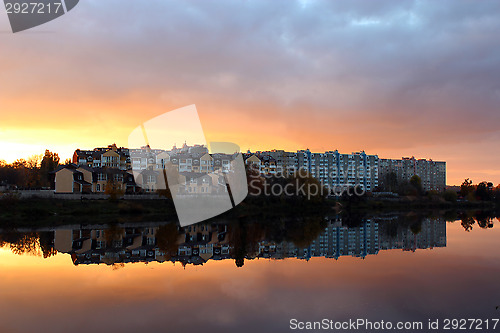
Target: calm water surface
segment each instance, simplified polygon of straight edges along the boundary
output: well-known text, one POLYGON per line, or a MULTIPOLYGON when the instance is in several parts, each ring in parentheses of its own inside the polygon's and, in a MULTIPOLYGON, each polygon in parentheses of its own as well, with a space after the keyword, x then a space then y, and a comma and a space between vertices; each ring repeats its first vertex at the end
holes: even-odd
POLYGON ((287 239, 270 240, 260 231, 243 232, 229 225, 202 225, 181 231, 173 238, 165 228, 161 237, 157 226, 117 226, 110 232, 100 227, 66 228, 45 232, 39 242, 53 246, 57 251, 35 248, 38 242, 28 239, 20 246, 6 235, 0 253, 0 332, 200 332, 289 332, 292 317, 300 321, 316 321, 326 318, 338 321, 362 318, 374 321, 423 321, 426 325, 429 319, 460 318, 500 318, 500 290, 500 226, 497 219, 490 228, 481 228, 476 224, 467 232, 459 221, 447 222, 441 219, 425 219, 417 226, 394 227, 394 223, 372 220, 350 228, 342 225, 342 221, 329 221, 313 242, 302 248, 287 239), (235 239, 244 243, 243 266, 238 268, 234 258, 241 244, 235 244, 235 239))

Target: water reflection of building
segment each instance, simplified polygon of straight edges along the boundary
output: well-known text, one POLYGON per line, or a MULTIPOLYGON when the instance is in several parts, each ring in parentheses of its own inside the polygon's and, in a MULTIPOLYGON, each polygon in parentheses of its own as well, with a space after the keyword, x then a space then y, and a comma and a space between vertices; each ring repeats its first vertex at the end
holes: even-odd
POLYGON ((165 231, 170 242, 165 245, 170 247, 163 249, 158 238, 162 226, 146 227, 114 227, 107 229, 60 229, 55 231, 54 247, 58 252, 70 253, 74 264, 94 264, 103 263, 108 264, 157 261, 162 262, 169 261, 187 264, 202 264, 209 260, 229 259, 229 246, 226 239, 227 225, 221 224, 214 225, 204 224, 197 224, 184 228, 175 227, 165 231))
MULTIPOLYGON (((55 231, 54 247, 58 252, 70 253, 74 264, 107 264, 158 261, 178 262, 184 265, 190 264, 199 265, 211 260, 221 260, 235 257, 235 245, 231 242, 228 229, 232 225, 212 223, 201 223, 184 228, 180 228, 174 225, 141 227, 115 226, 108 229, 59 229, 55 231)), ((321 257, 338 259, 343 256, 364 257, 377 254, 381 250, 399 249, 415 251, 415 250, 446 246, 446 222, 440 219, 423 219, 408 225, 402 224, 396 219, 387 218, 367 219, 352 228, 344 225, 339 217, 329 220, 325 229, 305 248, 299 247, 289 241, 275 242, 264 239, 257 241, 254 252, 244 255, 247 260, 263 258, 274 259, 296 258, 306 260, 315 257, 321 257)))
MULTIPOLYGON (((397 249, 402 249, 406 251, 414 251, 417 249, 431 249, 435 247, 446 247, 446 221, 439 219, 435 220, 435 219, 426 218, 412 226, 398 228, 390 232, 386 230, 382 233, 380 241, 380 250, 397 249)), ((394 223, 398 223, 397 218, 394 223)), ((386 226, 388 225, 388 221, 386 221, 386 226)))
POLYGON ((333 258, 337 259, 341 256, 346 256, 365 257, 371 254, 377 254, 379 249, 378 236, 378 223, 368 220, 356 227, 351 227, 343 226, 341 219, 337 218, 329 221, 327 226, 323 232, 306 248, 299 248, 291 242, 274 243, 270 242, 261 242, 258 257, 263 258, 268 258, 281 259, 294 257, 295 258, 308 260, 312 257, 320 257, 333 258))

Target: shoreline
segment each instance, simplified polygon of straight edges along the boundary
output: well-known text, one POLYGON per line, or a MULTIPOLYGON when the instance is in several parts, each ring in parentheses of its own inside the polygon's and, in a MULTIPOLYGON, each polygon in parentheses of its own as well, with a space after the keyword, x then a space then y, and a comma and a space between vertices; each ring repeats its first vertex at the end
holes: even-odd
MULTIPOLYGON (((165 198, 158 200, 144 199, 120 200, 69 200, 54 198, 31 198, 21 199, 13 197, 7 198, 3 197, 0 201, 0 228, 33 227, 45 227, 72 224, 99 224, 155 222, 177 222, 177 217, 172 200, 165 198)), ((409 213, 418 212, 426 214, 438 211, 455 215, 463 211, 487 211, 499 216, 500 204, 491 201, 485 202, 480 201, 474 202, 462 201, 454 202, 438 201, 427 198, 413 198, 403 197, 396 200, 386 200, 378 198, 357 198, 351 201, 340 201, 332 199, 327 199, 316 201, 310 201, 300 198, 288 198, 272 197, 266 198, 249 196, 240 204, 231 210, 205 221, 210 222, 220 219, 236 219, 245 218, 268 219, 293 216, 297 217, 338 215, 357 216, 374 215, 392 213, 409 213)))

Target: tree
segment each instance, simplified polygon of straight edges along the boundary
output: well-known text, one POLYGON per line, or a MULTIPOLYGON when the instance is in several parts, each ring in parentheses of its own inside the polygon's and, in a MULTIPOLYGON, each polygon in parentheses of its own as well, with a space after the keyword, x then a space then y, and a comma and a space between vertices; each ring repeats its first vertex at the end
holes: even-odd
POLYGON ((19 238, 15 241, 10 243, 10 248, 13 253, 18 255, 27 254, 36 256, 40 256, 39 237, 37 233, 22 233, 19 238))
POLYGON ((169 258, 176 255, 178 250, 178 246, 179 232, 177 225, 174 223, 169 223, 159 227, 156 231, 156 235, 155 235, 157 242, 159 250, 160 250, 164 253, 166 258, 169 258))
POLYGON ((324 231, 327 223, 322 217, 307 217, 303 219, 297 218, 293 219, 286 224, 286 240, 292 242, 299 248, 307 248, 313 241, 319 237, 320 233, 324 231))
POLYGON ((295 195, 305 197, 309 200, 314 202, 323 201, 326 196, 328 192, 319 180, 312 176, 306 169, 300 169, 292 175, 290 179, 292 184, 295 188, 295 195))
POLYGON ((106 242, 106 246, 109 248, 113 248, 115 244, 114 243, 121 240, 122 239, 125 232, 125 230, 117 225, 115 224, 111 224, 108 228, 104 230, 104 237, 106 242))
POLYGON ((39 238, 39 243, 40 249, 44 258, 48 258, 52 256, 57 254, 57 250, 55 250, 54 245, 54 232, 40 232, 39 234, 38 232, 39 238))
POLYGON ((109 195, 109 199, 112 201, 116 201, 116 200, 124 195, 124 191, 121 186, 120 183, 112 179, 112 175, 108 175, 108 179, 105 190, 105 194, 109 195))
POLYGON ((396 192, 398 188, 399 183, 397 175, 395 172, 391 172, 387 174, 386 174, 383 180, 384 184, 384 190, 390 192, 396 192))
POLYGON ((456 202, 458 197, 457 192, 456 192, 452 190, 447 190, 443 193, 443 197, 446 201, 451 202, 456 202))
POLYGON ((410 181, 410 185, 417 191, 417 195, 420 195, 423 191, 421 178, 417 175, 415 175, 411 177, 410 181))
POLYGON ((59 164, 60 159, 57 153, 53 153, 48 150, 45 150, 45 153, 40 164, 40 175, 41 185, 45 187, 53 187, 53 182, 50 176, 51 172, 55 171, 59 164))
POLYGON ((265 185, 265 179, 260 174, 260 172, 257 167, 256 167, 252 164, 248 165, 246 165, 246 171, 248 191, 249 195, 255 196, 263 193, 265 185))
POLYGON ((235 261, 235 265, 238 267, 242 267, 244 265, 245 259, 247 255, 247 232, 244 221, 241 217, 238 221, 234 221, 229 227, 229 242, 232 247, 232 257, 235 261))
POLYGON ((475 224, 475 220, 472 217, 465 215, 461 218, 461 224, 465 231, 469 232, 469 231, 473 229, 473 225, 475 224))
POLYGON ((411 231, 414 235, 418 235, 421 232, 422 228, 422 221, 420 220, 416 222, 415 222, 410 225, 410 229, 411 231))
POLYGON ((483 201, 487 201, 491 199, 491 192, 490 187, 489 187, 487 182, 483 181, 477 185, 474 194, 475 192, 475 197, 479 200, 483 201))
POLYGON ((15 184, 27 188, 36 187, 40 186, 40 162, 43 155, 34 155, 27 159, 19 159, 15 161, 12 165, 12 167, 15 171, 16 176, 16 180, 15 184))
POLYGON ((461 185, 460 194, 460 195, 465 198, 469 195, 468 194, 473 192, 474 190, 472 183, 472 182, 473 181, 468 178, 467 177, 461 185))

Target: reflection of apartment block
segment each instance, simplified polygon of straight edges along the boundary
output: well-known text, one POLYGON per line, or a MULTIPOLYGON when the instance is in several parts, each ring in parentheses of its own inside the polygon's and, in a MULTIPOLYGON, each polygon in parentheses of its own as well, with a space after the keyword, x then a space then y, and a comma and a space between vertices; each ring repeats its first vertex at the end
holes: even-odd
POLYGON ((384 250, 393 249, 401 249, 409 251, 414 251, 417 249, 431 249, 435 247, 446 247, 446 222, 441 219, 433 219, 427 218, 422 220, 421 224, 413 227, 398 228, 395 232, 385 232, 381 234, 380 243, 380 248, 384 250))
MULTIPOLYGON (((210 260, 221 260, 234 258, 234 248, 228 236, 228 224, 200 223, 183 228, 172 226, 165 231, 165 226, 138 227, 128 226, 113 226, 107 229, 100 228, 92 229, 60 229, 55 231, 54 247, 57 251, 70 254, 75 265, 82 264, 107 264, 137 262, 163 261, 179 262, 183 265, 192 264, 197 265, 205 263, 210 260)), ((378 254, 380 250, 402 249, 411 251, 446 246, 446 222, 442 220, 425 219, 415 227, 401 226, 397 219, 387 218, 368 219, 353 227, 344 226, 339 216, 328 221, 326 228, 306 247, 300 247, 289 241, 276 242, 265 239, 256 243, 256 247, 249 248, 245 258, 249 260, 263 258, 274 259, 296 258, 306 260, 315 257, 332 258, 336 259, 347 256, 362 258, 378 254)))
POLYGON ((278 244, 266 242, 261 242, 259 248, 260 252, 258 256, 262 258, 282 259, 290 257, 309 260, 312 257, 320 257, 333 258, 337 259, 342 256, 351 256, 364 258, 368 255, 377 254, 379 250, 378 229, 378 223, 369 220, 363 223, 359 226, 350 228, 342 225, 341 220, 337 218, 338 219, 330 221, 324 231, 306 248, 298 248, 293 243, 285 242, 278 244))
POLYGON ((416 159, 412 157, 410 158, 404 158, 400 160, 394 159, 380 159, 379 175, 379 179, 381 183, 385 182, 389 174, 394 173, 396 176, 399 182, 405 181, 408 182, 415 174, 421 178, 423 189, 428 191, 430 190, 443 191, 446 187, 446 162, 441 162, 423 159, 416 159))

